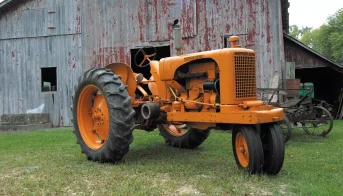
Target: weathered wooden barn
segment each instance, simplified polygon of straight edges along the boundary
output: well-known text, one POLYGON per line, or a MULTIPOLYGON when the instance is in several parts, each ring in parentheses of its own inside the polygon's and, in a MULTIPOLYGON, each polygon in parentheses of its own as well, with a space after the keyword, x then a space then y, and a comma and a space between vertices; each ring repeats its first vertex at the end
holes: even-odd
POLYGON ((324 100, 335 107, 332 113, 335 118, 343 118, 343 110, 342 106, 343 102, 343 66, 335 62, 323 55, 317 52, 294 38, 293 38, 285 33, 284 38, 285 56, 286 62, 293 63, 295 71, 295 78, 300 80, 303 83, 313 83, 314 89, 315 99, 324 100))
POLYGON ((72 126, 70 105, 72 100, 73 88, 78 78, 83 72, 92 67, 101 67, 113 62, 124 62, 132 65, 132 57, 137 48, 147 45, 152 45, 158 48, 158 58, 175 55, 172 37, 172 25, 175 19, 179 19, 183 31, 184 53, 188 53, 222 48, 226 46, 225 38, 231 35, 239 35, 241 39, 240 46, 253 49, 257 52, 257 86, 265 88, 272 86, 272 78, 276 75, 283 79, 285 74, 285 62, 283 42, 283 31, 288 29, 288 0, 203 0, 199 1, 193 0, 38 0, 5 0, 0 5, 0 114, 15 114, 24 113, 30 109, 36 108, 44 104, 44 112, 50 113, 54 126, 72 126))

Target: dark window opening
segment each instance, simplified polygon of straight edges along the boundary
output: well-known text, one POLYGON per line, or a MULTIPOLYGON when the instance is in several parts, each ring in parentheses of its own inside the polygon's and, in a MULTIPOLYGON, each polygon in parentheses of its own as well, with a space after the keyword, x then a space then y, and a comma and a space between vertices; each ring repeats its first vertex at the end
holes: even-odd
POLYGON ((42 91, 43 92, 57 91, 57 78, 56 67, 53 67, 49 68, 41 68, 41 77, 42 81, 41 85, 42 91))
MULTIPOLYGON (((142 48, 139 48, 135 49, 131 49, 131 67, 134 73, 142 73, 145 79, 149 80, 151 76, 150 69, 150 65, 149 65, 145 67, 138 67, 138 66, 142 61, 143 60, 143 56, 142 52, 140 52, 137 54, 136 61, 138 65, 137 66, 135 62, 135 57, 136 53, 142 48)), ((166 57, 170 57, 170 46, 162 46, 160 47, 155 47, 157 52, 155 57, 154 60, 159 60, 166 57)), ((154 53, 154 49, 149 47, 145 48, 144 47, 144 52, 148 55, 152 54, 154 53)), ((151 94, 147 84, 142 84, 143 89, 149 94, 151 94)), ((145 65, 150 62, 148 60, 144 60, 146 61, 142 64, 145 65)), ((139 94, 140 94, 140 92, 136 92, 139 94)))

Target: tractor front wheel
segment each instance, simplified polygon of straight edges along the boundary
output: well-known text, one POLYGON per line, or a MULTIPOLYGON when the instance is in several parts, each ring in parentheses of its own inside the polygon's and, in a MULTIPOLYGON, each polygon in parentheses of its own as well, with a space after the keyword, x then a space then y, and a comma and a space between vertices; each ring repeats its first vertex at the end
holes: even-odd
POLYGON ((206 140, 210 133, 210 129, 205 130, 201 130, 193 128, 188 128, 186 127, 180 128, 175 125, 169 124, 171 125, 164 124, 162 125, 158 125, 158 128, 160 132, 160 135, 162 135, 168 145, 179 148, 186 148, 193 149, 197 147, 203 143, 206 140))
POLYGON ((270 124, 265 124, 261 125, 261 138, 263 146, 264 156, 264 167, 263 169, 266 174, 272 175, 276 175, 281 170, 284 160, 285 148, 284 137, 281 129, 280 126, 275 123, 268 123, 270 124))
POLYGON ((128 152, 129 146, 132 142, 133 138, 132 133, 134 126, 134 122, 133 118, 135 113, 131 105, 131 98, 128 94, 126 88, 118 76, 114 74, 111 70, 103 68, 96 69, 91 69, 84 73, 79 79, 78 84, 75 88, 75 92, 72 109, 74 122, 74 132, 77 138, 77 142, 89 160, 100 162, 116 162, 122 159, 124 155, 128 152))
POLYGON ((262 145, 260 137, 256 129, 249 125, 235 125, 233 129, 232 138, 232 143, 234 156, 237 164, 239 168, 243 168, 250 174, 256 174, 261 173, 263 169, 264 157, 262 145))

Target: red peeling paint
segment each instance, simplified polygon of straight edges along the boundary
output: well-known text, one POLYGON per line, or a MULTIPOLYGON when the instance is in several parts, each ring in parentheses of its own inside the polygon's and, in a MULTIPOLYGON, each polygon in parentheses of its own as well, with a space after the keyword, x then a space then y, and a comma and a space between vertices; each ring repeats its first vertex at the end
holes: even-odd
POLYGON ((172 6, 176 5, 176 3, 171 1, 167 1, 167 6, 172 6))
MULTIPOLYGON (((209 29, 207 18, 203 21, 205 22, 204 27, 205 32, 204 35, 204 46, 203 50, 210 50, 209 39, 210 38, 209 35, 210 27, 209 29)), ((203 4, 204 4, 202 9, 205 10, 206 10, 206 1, 204 1, 203 4)))
POLYGON ((267 11, 266 14, 267 22, 266 20, 267 24, 266 24, 267 26, 267 33, 266 31, 267 35, 267 43, 270 43, 271 41, 272 34, 270 20, 270 16, 269 5, 267 1, 267 7, 266 5, 267 9, 266 7, 267 11))
POLYGON ((193 36, 194 28, 194 11, 195 13, 194 6, 194 2, 192 1, 182 1, 182 7, 181 18, 180 22, 182 26, 183 33, 183 37, 191 37, 193 36))
POLYGON ((155 26, 155 34, 158 36, 155 38, 159 39, 158 26, 159 22, 158 19, 159 21, 158 15, 160 11, 158 8, 158 4, 157 2, 159 1, 155 0, 154 0, 155 16, 155 21, 153 21, 155 26))
MULTIPOLYGON (((282 41, 279 35, 282 35, 282 31, 274 27, 280 23, 279 17, 272 15, 278 11, 270 11, 280 4, 278 1, 273 2, 265 0, 245 0, 247 1, 233 0, 200 1, 194 0, 139 0, 134 3, 130 1, 122 1, 118 2, 114 1, 99 1, 84 0, 85 4, 81 9, 83 16, 82 37, 85 38, 82 42, 82 55, 85 59, 84 62, 88 65, 92 63, 97 66, 103 66, 108 63, 120 61, 130 63, 130 49, 153 43, 159 44, 163 45, 170 44, 171 50, 171 56, 175 55, 172 38, 172 24, 175 19, 179 19, 182 30, 182 34, 184 42, 184 53, 190 53, 194 52, 221 48, 223 45, 223 36, 230 34, 245 34, 240 36, 241 42, 241 46, 250 48, 256 51, 257 60, 258 74, 273 72, 279 69, 284 57, 278 54, 282 52, 282 41), (270 61, 271 56, 276 57, 270 61)), ((259 82, 263 83, 266 76, 263 76, 259 82)), ((75 22, 70 25, 76 25, 75 22)), ((271 74, 265 74, 269 77, 271 74)))
POLYGON ((229 34, 231 27, 231 25, 229 24, 227 24, 225 29, 227 33, 228 32, 229 34))
POLYGON ((143 13, 145 13, 144 9, 145 5, 144 6, 145 2, 146 1, 142 2, 140 1, 138 13, 138 20, 140 32, 139 31, 140 42, 143 42, 144 40, 144 34, 143 30, 145 27, 145 20, 142 18, 146 18, 145 17, 143 13))

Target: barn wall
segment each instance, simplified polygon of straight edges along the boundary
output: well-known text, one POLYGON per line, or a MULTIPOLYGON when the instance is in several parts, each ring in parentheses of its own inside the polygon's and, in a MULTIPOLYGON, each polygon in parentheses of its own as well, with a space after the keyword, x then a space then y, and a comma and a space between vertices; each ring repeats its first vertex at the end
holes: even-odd
POLYGON ((0 91, 0 115, 7 114, 25 113, 27 110, 36 108, 45 103, 44 112, 50 113, 51 119, 55 126, 66 126, 70 125, 71 113, 70 109, 73 87, 78 77, 82 72, 82 53, 80 8, 81 4, 80 0, 73 1, 65 0, 41 0, 37 1, 28 1, 0 16, 0 76, 1 80, 0 91), (57 92, 41 92, 41 68, 46 67, 57 67, 57 92))
POLYGON ((0 14, 0 77, 3 84, 0 87, 0 114, 24 113, 29 109, 35 108, 45 103, 45 111, 51 114, 54 125, 71 125, 71 113, 70 109, 73 86, 80 75, 91 67, 101 67, 113 62, 123 62, 131 64, 130 49, 149 44, 160 45, 172 45, 171 53, 175 55, 172 41, 172 26, 174 19, 179 19, 183 29, 184 53, 224 48, 224 35, 240 35, 241 41, 241 46, 253 49, 257 52, 257 87, 270 87, 272 78, 275 74, 284 75, 284 60, 280 1, 256 0, 219 0, 215 1, 209 0, 198 1, 194 0, 83 0, 27 0, 14 7, 4 14, 0 14), (58 81, 58 91, 53 93, 41 93, 41 67, 57 67, 58 81))
POLYGON ((0 40, 5 39, 36 37, 58 35, 81 33, 81 0, 72 0, 68 1, 64 0, 32 0, 34 1, 29 1, 9 11, 0 17, 0 40))
MULTIPOLYGON (((96 67, 102 67, 111 62, 124 62, 130 64, 130 49, 148 44, 169 44, 173 47, 172 38, 172 26, 174 19, 180 19, 183 30, 184 52, 187 53, 220 48, 224 47, 224 35, 234 35, 241 34, 241 46, 253 49, 257 52, 258 87, 269 87, 271 78, 276 74, 283 76, 285 67, 283 50, 281 5, 280 1, 256 0, 220 0, 216 1, 208 0, 201 1, 191 0, 138 0, 132 1, 116 0, 84 0, 82 5, 83 11, 83 32, 85 68, 96 67)), ((172 56, 175 52, 172 48, 172 56)))

